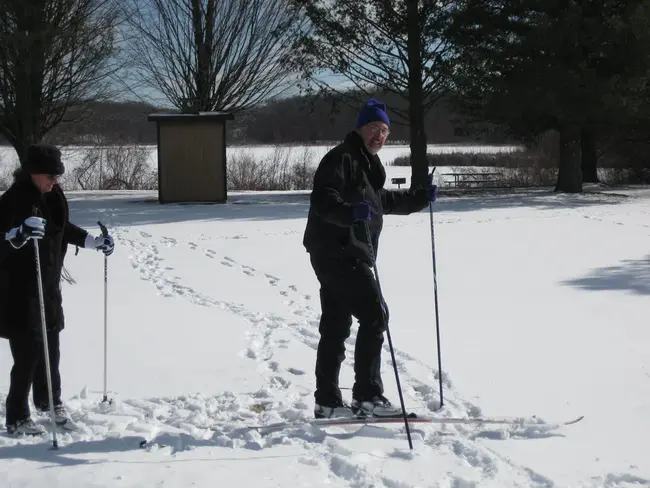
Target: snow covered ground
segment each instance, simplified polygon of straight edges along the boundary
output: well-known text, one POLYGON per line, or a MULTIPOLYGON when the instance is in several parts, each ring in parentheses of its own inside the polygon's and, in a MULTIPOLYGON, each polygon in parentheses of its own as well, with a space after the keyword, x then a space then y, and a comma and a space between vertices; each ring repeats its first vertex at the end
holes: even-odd
MULTIPOLYGON (((190 487, 272 486, 309 487, 633 487, 650 486, 648 435, 650 431, 650 189, 558 196, 547 192, 442 199, 434 206, 445 405, 436 415, 537 417, 550 422, 586 415, 580 423, 550 433, 493 426, 413 425, 414 450, 409 450, 403 425, 292 429, 263 436, 245 426, 312 417, 313 371, 319 313, 318 286, 301 243, 308 207, 308 193, 233 193, 225 205, 159 205, 153 192, 70 192, 72 220, 96 233, 98 218, 112 230, 118 243, 108 267, 108 388, 113 404, 101 404, 103 384, 103 257, 94 251, 71 252, 65 263, 77 284, 64 284, 66 326, 61 339, 64 400, 83 431, 59 436, 59 450, 50 450, 50 438, 16 440, 0 432, 0 486, 5 488, 60 487, 190 487)), ((377 264, 391 315, 391 329, 407 409, 431 416, 439 406, 429 215, 427 210, 410 216, 387 216, 377 264)), ((11 361, 6 340, 0 343, 0 416, 3 420, 11 361)), ((352 383, 354 327, 340 381, 347 396, 352 383)), ((399 402, 388 350, 382 363, 387 397, 399 402)))

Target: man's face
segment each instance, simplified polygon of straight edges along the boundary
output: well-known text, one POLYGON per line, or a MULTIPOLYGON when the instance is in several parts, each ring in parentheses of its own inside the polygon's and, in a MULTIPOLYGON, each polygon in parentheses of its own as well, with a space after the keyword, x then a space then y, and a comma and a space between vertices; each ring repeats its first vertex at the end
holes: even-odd
POLYGON ((42 193, 47 193, 51 191, 53 187, 58 181, 59 175, 39 174, 32 174, 31 177, 33 182, 38 189, 42 193))
POLYGON ((359 129, 360 134, 366 148, 371 155, 376 155, 383 146, 389 133, 390 133, 389 128, 384 122, 377 121, 366 124, 359 129))

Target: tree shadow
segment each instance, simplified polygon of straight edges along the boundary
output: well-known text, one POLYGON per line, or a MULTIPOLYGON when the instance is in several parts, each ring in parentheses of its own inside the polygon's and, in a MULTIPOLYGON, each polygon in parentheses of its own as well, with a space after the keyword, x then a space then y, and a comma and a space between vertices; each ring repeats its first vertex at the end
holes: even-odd
POLYGON ((83 454, 128 452, 140 449, 140 442, 144 439, 140 436, 126 436, 90 441, 74 441, 68 444, 59 443, 59 449, 52 449, 52 444, 49 439, 45 442, 21 444, 0 447, 0 459, 23 459, 29 461, 42 462, 55 465, 68 466, 102 463, 106 460, 97 459, 93 460, 76 458, 71 456, 83 454))
MULTIPOLYGON (((71 210, 71 221, 83 227, 95 227, 98 219, 110 215, 111 225, 132 226, 197 221, 265 221, 299 219, 306 219, 309 211, 310 191, 269 192, 231 192, 226 203, 179 203, 159 204, 156 191, 119 191, 113 192, 87 191, 67 193, 71 210)), ((558 194, 548 190, 529 190, 525 192, 502 194, 473 195, 462 197, 441 197, 434 205, 434 212, 465 212, 519 208, 533 208, 542 210, 571 209, 596 205, 613 205, 623 202, 629 197, 596 193, 572 194, 558 194)), ((421 212, 428 213, 428 206, 421 212)))
POLYGON ((434 211, 457 212, 466 212, 484 210, 493 210, 519 208, 533 208, 543 210, 566 209, 573 209, 599 205, 615 205, 627 201, 630 197, 624 195, 595 192, 587 192, 576 194, 557 193, 550 189, 527 189, 508 192, 485 193, 460 196, 441 197, 434 205, 434 211))
MULTIPOLYGON (((122 462, 129 463, 148 463, 142 460, 118 461, 111 457, 94 459, 83 459, 75 456, 91 454, 111 454, 138 451, 166 449, 169 455, 192 450, 198 447, 209 447, 213 448, 226 447, 226 452, 230 452, 231 447, 216 439, 217 435, 210 439, 198 439, 186 433, 161 433, 147 442, 142 436, 129 436, 108 438, 90 441, 75 441, 65 444, 59 443, 59 449, 52 449, 52 441, 12 445, 0 447, 0 459, 20 459, 43 463, 42 469, 54 468, 62 466, 74 466, 122 462)), ((208 459, 201 459, 205 461, 252 461, 262 458, 271 459, 296 458, 295 454, 284 455, 265 454, 261 456, 249 457, 221 457, 213 455, 208 459)), ((263 446, 253 441, 249 441, 240 446, 243 450, 260 451, 267 447, 272 447, 282 442, 278 441, 268 446, 263 446)), ((197 461, 197 458, 184 461, 197 461)), ((161 461, 156 460, 150 462, 157 463, 161 461)))
POLYGON ((122 227, 196 221, 268 221, 306 218, 309 210, 309 192, 246 193, 230 195, 227 203, 177 203, 159 204, 156 192, 71 192, 68 196, 70 208, 70 220, 81 227, 96 227, 98 219, 107 219, 106 215, 110 215, 110 224, 122 227))
POLYGON ((619 265, 600 268, 592 270, 584 277, 561 282, 561 284, 576 287, 585 290, 596 291, 615 290, 626 291, 634 294, 643 295, 650 295, 650 253, 645 258, 630 260, 622 260, 619 265))

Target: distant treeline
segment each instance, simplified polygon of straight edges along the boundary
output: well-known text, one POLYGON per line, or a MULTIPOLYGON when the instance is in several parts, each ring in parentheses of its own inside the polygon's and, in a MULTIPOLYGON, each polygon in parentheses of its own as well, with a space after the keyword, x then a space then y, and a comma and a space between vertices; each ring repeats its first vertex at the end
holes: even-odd
MULTIPOLYGON (((296 96, 266 103, 248 111, 236 113, 234 120, 227 123, 228 144, 305 144, 338 141, 350 130, 354 128, 358 107, 351 107, 335 100, 318 97, 296 96)), ((83 114, 70 111, 61 124, 57 126, 48 134, 47 139, 60 145, 83 144, 108 144, 119 143, 156 144, 156 124, 147 120, 149 114, 167 110, 144 103, 136 102, 94 102, 85 107, 83 114)), ((466 124, 442 102, 425 117, 428 143, 514 143, 498 128, 487 124, 480 126, 466 124)), ((391 133, 388 143, 397 141, 409 143, 409 127, 399 122, 399 117, 390 110, 392 100, 390 95, 377 95, 388 104, 392 122, 391 133)), ((0 144, 8 144, 0 135, 0 144)))

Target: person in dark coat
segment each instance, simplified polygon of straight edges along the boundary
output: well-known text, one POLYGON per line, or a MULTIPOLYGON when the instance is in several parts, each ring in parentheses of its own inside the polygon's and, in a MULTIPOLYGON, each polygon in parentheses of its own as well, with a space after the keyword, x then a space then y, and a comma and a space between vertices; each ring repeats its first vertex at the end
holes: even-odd
POLYGON ((320 338, 317 351, 316 366, 315 414, 317 418, 361 415, 374 416, 396 416, 402 414, 383 394, 380 366, 384 334, 389 317, 388 309, 380 294, 372 269, 376 259, 384 214, 407 215, 421 210, 436 199, 437 188, 430 180, 427 186, 405 190, 388 190, 384 188, 386 173, 377 154, 389 134, 390 123, 385 104, 371 98, 359 112, 355 130, 348 133, 343 142, 327 153, 321 161, 315 174, 309 212, 303 242, 320 285, 321 317, 319 326, 320 338), (349 337, 353 315, 359 324, 355 347, 354 360, 355 381, 353 386, 351 405, 343 402, 338 383, 340 368, 345 356, 345 340, 349 337))
POLYGON ((6 426, 9 433, 16 435, 39 435, 46 431, 31 419, 28 402, 30 390, 33 386, 33 401, 38 410, 49 413, 49 398, 45 364, 34 240, 38 241, 42 277, 44 306, 56 424, 71 428, 75 428, 61 401, 61 380, 59 370, 59 333, 64 327, 61 287, 62 268, 68 245, 99 250, 110 256, 115 246, 111 236, 92 237, 88 232, 70 222, 68 202, 57 180, 64 172, 60 149, 43 143, 29 146, 27 155, 14 175, 14 183, 0 198, 0 336, 8 339, 14 363, 10 375, 10 387, 6 402, 6 426))

